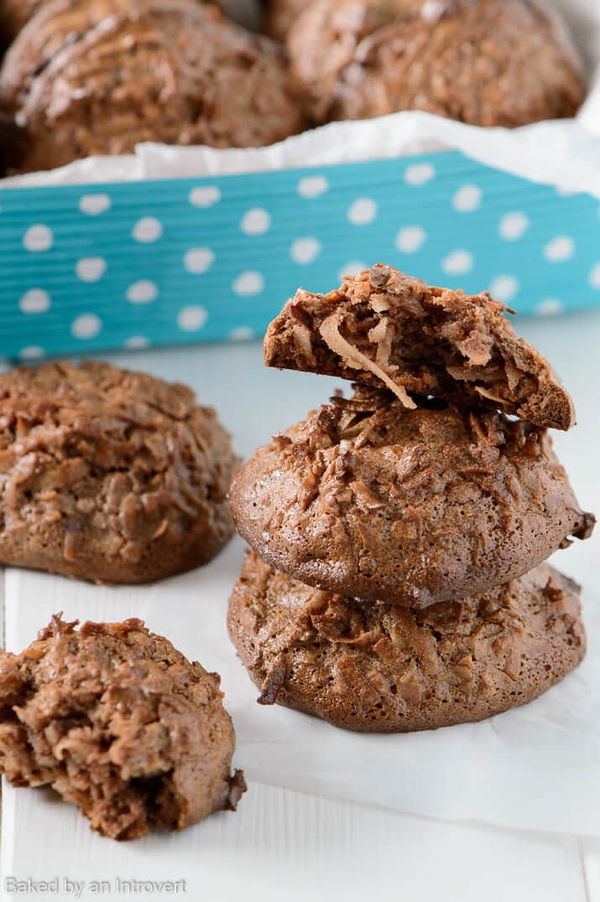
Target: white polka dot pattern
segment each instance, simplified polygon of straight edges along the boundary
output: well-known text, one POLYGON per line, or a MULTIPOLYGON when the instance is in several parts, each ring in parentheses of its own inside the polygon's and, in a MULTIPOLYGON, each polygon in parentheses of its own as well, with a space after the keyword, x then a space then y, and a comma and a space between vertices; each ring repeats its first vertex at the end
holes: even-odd
POLYGON ((264 289, 264 279, 260 272, 253 271, 248 271, 240 274, 235 280, 233 284, 233 290, 236 295, 243 296, 247 296, 259 294, 264 289))
POLYGON ((523 237, 529 226, 529 219, 525 213, 517 211, 505 214, 500 221, 499 230, 500 236, 507 241, 516 241, 523 237))
POLYGON ((241 342, 250 340, 256 337, 254 331, 250 328, 246 326, 239 326, 232 330, 229 334, 229 340, 236 342, 241 342))
POLYGON ((490 285, 489 290, 492 296, 504 302, 510 302, 515 298, 519 290, 519 283, 517 279, 511 275, 499 275, 494 279, 490 285))
POLYGON ((177 318, 177 322, 180 329, 185 332, 197 332, 203 327, 208 317, 207 311, 202 306, 189 306, 182 309, 179 313, 177 318))
POLYGON ((95 194, 85 195, 80 198, 79 205, 80 211, 90 216, 97 216, 111 209, 111 199, 106 193, 95 194))
POLYGON ((293 260, 297 263, 303 265, 311 264, 317 257, 321 250, 321 244, 316 238, 310 237, 296 239, 292 245, 290 253, 293 260))
POLYGON ((462 275, 468 273, 473 267, 473 259, 472 255, 469 251, 462 249, 454 250, 444 258, 442 262, 442 269, 449 275, 462 275))
POLYGON ((349 262, 342 267, 338 273, 338 280, 342 281, 344 278, 357 275, 366 268, 366 265, 363 261, 355 260, 349 262))
POLYGON ((71 326, 72 335, 77 339, 84 340, 94 339, 100 332, 102 328, 102 323, 98 316, 90 313, 91 314, 83 314, 77 317, 73 322, 71 326))
POLYGON ((194 206, 201 208, 207 208, 212 206, 221 200, 221 190, 216 186, 208 186, 204 187, 197 187, 191 190, 189 197, 189 202, 194 206))
POLYGON ((127 290, 126 294, 127 300, 133 304, 147 304, 155 301, 158 296, 159 292, 158 288, 155 283, 149 280, 141 280, 132 284, 127 290))
POLYGON ((263 235, 269 230, 271 223, 271 216, 264 208, 253 208, 245 214, 241 222, 241 230, 247 235, 252 236, 263 235))
POLYGON ((423 186, 435 178, 435 170, 432 164, 428 163, 423 163, 419 164, 414 164, 407 167, 404 174, 404 179, 406 184, 417 187, 423 186))
POLYGON ((19 359, 23 361, 34 361, 42 359, 45 355, 44 349, 40 346, 34 345, 29 345, 21 349, 18 355, 19 359))
POLYGON ((146 337, 142 336, 135 335, 127 339, 124 343, 124 347, 129 350, 139 350, 148 348, 150 346, 150 342, 146 337))
POLYGON ((187 251, 185 255, 184 262, 185 269, 189 272, 195 274, 201 274, 207 271, 213 263, 215 259, 214 252, 208 248, 194 248, 187 251))
POLYGON ((595 289, 600 289, 600 261, 592 269, 590 273, 589 280, 590 285, 595 289))
POLYGON ((538 315, 548 316, 549 315, 557 315, 563 312, 564 307, 561 301, 555 298, 545 298, 538 303, 534 312, 538 315))
POLYGON ((21 312, 27 315, 43 313, 50 309, 51 303, 50 295, 43 289, 30 289, 20 298, 19 305, 21 312))
POLYGON ((52 247, 54 239, 52 230, 44 224, 35 224, 28 228, 23 238, 23 245, 30 253, 40 253, 48 251, 52 247))
POLYGON ((419 251, 425 243, 427 237, 424 229, 419 226, 406 226, 399 231, 396 237, 396 246, 402 253, 409 254, 413 254, 419 251))
POLYGON ((368 163, 193 178, 87 186, 55 185, 50 188, 0 189, 0 331, 4 356, 26 360, 84 351, 137 350, 176 342, 259 339, 269 321, 300 286, 310 291, 327 291, 379 261, 435 284, 477 293, 485 290, 520 313, 556 315, 578 307, 600 306, 600 207, 594 198, 520 180, 502 171, 488 168, 453 151, 415 157, 385 159, 368 163))
POLYGON ((319 197, 324 194, 329 190, 329 183, 326 177, 319 175, 302 178, 299 182, 297 190, 300 196, 309 199, 313 199, 319 197))
POLYGON ((90 283, 95 282, 102 278, 106 271, 107 265, 105 260, 100 257, 92 257, 88 258, 83 258, 78 261, 76 265, 76 270, 77 276, 81 281, 90 283))
POLYGON ((461 187, 456 193, 453 198, 453 206, 456 211, 462 213, 473 212, 480 207, 482 199, 482 194, 481 189, 476 185, 468 184, 461 187))
POLYGON ((374 200, 368 197, 364 197, 356 200, 351 206, 348 211, 348 219, 353 225, 358 226, 368 225, 374 222, 376 218, 378 208, 374 200))
POLYGON ((137 221, 132 231, 132 236, 134 240, 140 243, 152 243, 161 238, 163 231, 163 227, 160 221, 154 217, 143 217, 137 221))
POLYGON ((544 255, 548 261, 555 263, 564 262, 572 258, 575 252, 575 245, 573 239, 568 236, 561 235, 548 242, 544 249, 544 255))

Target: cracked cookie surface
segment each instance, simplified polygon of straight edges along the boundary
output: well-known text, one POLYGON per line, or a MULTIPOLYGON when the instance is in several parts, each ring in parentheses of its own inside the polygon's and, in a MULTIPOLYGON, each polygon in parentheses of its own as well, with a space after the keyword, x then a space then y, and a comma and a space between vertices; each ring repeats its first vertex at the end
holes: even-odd
POLYGON ((0 563, 40 569, 97 582, 144 583, 205 564, 221 550, 234 531, 225 495, 237 462, 229 438, 213 409, 197 406, 193 391, 180 384, 171 385, 146 374, 128 372, 106 364, 90 362, 77 366, 65 362, 14 370, 0 375, 0 563))
POLYGON ((354 277, 346 278, 340 288, 324 295, 299 290, 270 325, 265 338, 264 355, 268 366, 332 375, 376 387, 387 386, 408 409, 417 406, 409 393, 430 396, 478 407, 487 405, 544 427, 568 429, 575 423, 575 410, 571 399, 550 365, 532 345, 518 335, 505 315, 507 308, 486 294, 476 295, 428 285, 389 266, 378 264, 354 277))
POLYGON ((427 401, 417 410, 408 410, 390 394, 360 388, 351 399, 336 397, 257 452, 243 465, 231 484, 230 502, 237 531, 266 563, 310 585, 367 600, 384 599, 416 608, 473 594, 522 575, 574 537, 587 538, 595 519, 581 510, 546 431, 495 412, 464 411, 427 401))
POLYGON ((81 809, 93 828, 108 837, 122 840, 140 838, 156 827, 180 831, 219 810, 234 810, 246 786, 241 772, 230 773, 235 737, 231 720, 223 706, 218 675, 206 672, 199 663, 190 663, 166 638, 152 634, 139 619, 112 624, 90 623, 64 623, 59 615, 22 654, 0 653, 0 769, 15 786, 48 786, 81 809))
POLYGON ((581 662, 585 652, 585 633, 580 617, 579 586, 544 564, 517 580, 478 596, 434 605, 420 612, 380 601, 367 605, 352 598, 317 590, 270 568, 249 551, 231 598, 228 619, 230 635, 248 672, 261 691, 262 704, 279 703, 320 717, 340 727, 367 732, 400 732, 429 729, 483 719, 534 699, 555 684, 581 662))

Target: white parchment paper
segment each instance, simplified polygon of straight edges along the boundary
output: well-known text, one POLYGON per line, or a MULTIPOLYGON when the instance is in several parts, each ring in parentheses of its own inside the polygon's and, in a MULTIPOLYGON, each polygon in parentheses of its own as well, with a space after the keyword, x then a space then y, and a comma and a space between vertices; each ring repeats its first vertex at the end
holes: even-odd
MULTIPOLYGON (((600 835, 600 529, 593 538, 555 555, 554 565, 583 584, 584 612, 590 647, 583 665, 537 701, 483 722, 410 735, 361 735, 335 728, 314 718, 276 706, 268 708, 256 704, 257 693, 225 632, 227 600, 241 567, 243 544, 237 539, 209 566, 151 586, 109 588, 24 571, 8 570, 6 590, 6 646, 13 651, 24 648, 55 611, 64 610, 65 617, 109 621, 141 616, 154 631, 168 636, 185 654, 222 675, 227 707, 233 717, 238 739, 237 765, 244 768, 249 780, 451 820, 475 820, 513 828, 600 835)), ((328 397, 338 383, 327 378, 265 369, 259 343, 236 346, 112 355, 111 361, 190 383, 204 402, 215 404, 243 457, 328 397)), ((589 389, 600 381, 600 311, 549 320, 523 320, 522 329, 555 364, 574 397, 580 425, 568 433, 556 435, 557 451, 585 508, 600 513, 600 482, 597 475, 597 449, 600 445, 600 421, 594 392, 589 389)), ((72 829, 86 829, 75 810, 71 816, 72 829)), ((39 806, 52 804, 43 793, 38 794, 39 806)), ((194 842, 193 834, 181 836, 179 843, 194 842)), ((23 790, 9 790, 19 798, 23 790)))

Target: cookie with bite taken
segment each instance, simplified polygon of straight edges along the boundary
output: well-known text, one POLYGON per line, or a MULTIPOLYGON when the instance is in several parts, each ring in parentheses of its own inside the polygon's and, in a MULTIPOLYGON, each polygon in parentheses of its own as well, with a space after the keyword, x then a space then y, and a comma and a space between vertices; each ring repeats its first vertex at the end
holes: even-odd
POLYGON ((118 623, 66 623, 58 615, 20 655, 0 651, 0 770, 14 786, 51 787, 66 801, 76 804, 95 830, 111 839, 128 840, 141 837, 155 829, 182 830, 220 810, 234 810, 246 787, 242 771, 230 772, 236 738, 230 718, 223 705, 218 676, 187 660, 166 638, 151 633, 139 619, 118 623))

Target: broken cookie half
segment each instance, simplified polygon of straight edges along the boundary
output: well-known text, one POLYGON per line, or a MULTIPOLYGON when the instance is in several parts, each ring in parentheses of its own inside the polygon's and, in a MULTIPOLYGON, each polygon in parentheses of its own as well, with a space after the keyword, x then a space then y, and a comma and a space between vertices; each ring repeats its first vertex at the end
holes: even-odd
POLYGON ((117 840, 136 839, 155 829, 182 830, 218 811, 234 810, 246 787, 242 771, 230 772, 236 737, 230 716, 224 708, 219 676, 186 659, 167 639, 149 631, 141 620, 132 619, 119 623, 68 623, 58 615, 20 655, 0 651, 0 770, 14 786, 29 787, 51 786, 64 800, 76 804, 98 833, 117 840))
POLYGON ((532 345, 517 334, 505 314, 512 311, 486 293, 476 295, 428 285, 389 266, 378 264, 354 277, 347 277, 339 288, 325 295, 299 290, 270 325, 265 340, 265 361, 268 366, 330 375, 378 388, 385 386, 394 393, 408 410, 417 407, 413 395, 434 397, 445 400, 498 409, 542 427, 566 430, 575 424, 574 404, 550 365, 532 345))

